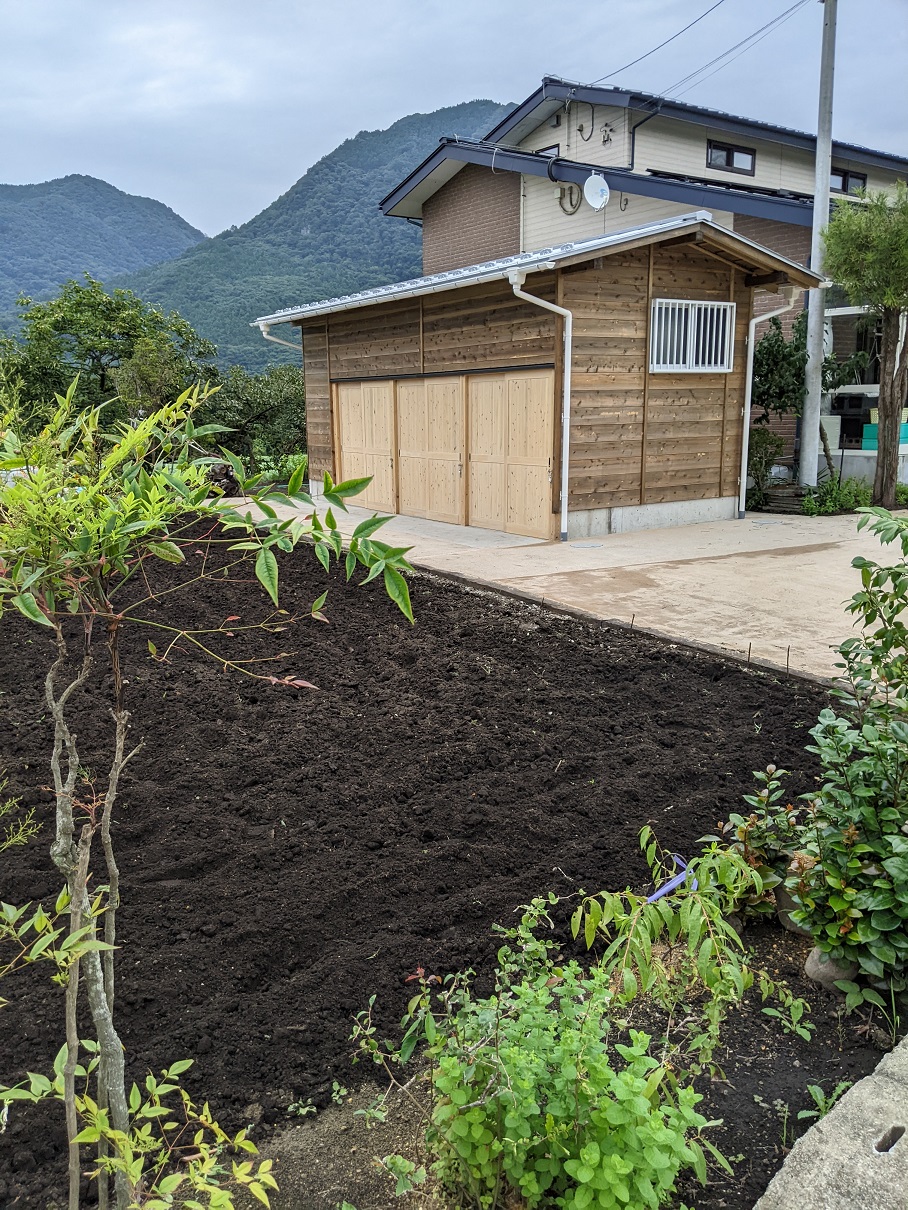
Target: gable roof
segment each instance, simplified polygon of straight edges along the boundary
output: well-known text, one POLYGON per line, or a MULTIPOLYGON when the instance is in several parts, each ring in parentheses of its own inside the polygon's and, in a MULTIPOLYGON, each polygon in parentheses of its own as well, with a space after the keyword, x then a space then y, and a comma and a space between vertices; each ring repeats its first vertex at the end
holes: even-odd
MULTIPOLYGON (((816 145, 816 135, 766 122, 747 118, 646 93, 611 87, 585 85, 553 76, 546 76, 538 89, 503 118, 485 137, 485 141, 518 143, 547 118, 560 110, 571 100, 658 113, 663 117, 681 120, 738 135, 767 138, 786 145, 813 152, 816 145)), ((833 155, 900 172, 908 172, 908 158, 854 144, 833 141, 833 155)))
POLYGON ((709 212, 699 211, 630 229, 529 253, 522 253, 479 264, 363 291, 354 294, 288 308, 256 319, 251 324, 265 331, 275 325, 406 298, 417 297, 465 286, 506 279, 514 272, 526 274, 574 264, 616 251, 687 236, 694 242, 717 249, 731 263, 742 269, 776 273, 792 284, 808 289, 818 286, 823 279, 802 266, 713 222, 709 212))
MULTIPOLYGON (((549 175, 554 181, 582 181, 592 170, 605 176, 610 186, 630 193, 661 198, 695 206, 710 206, 748 215, 807 226, 812 224, 812 195, 794 195, 789 191, 748 189, 743 184, 673 178, 558 158, 547 171, 545 166, 552 158, 518 150, 516 145, 571 101, 639 110, 645 117, 657 115, 700 125, 738 137, 763 138, 813 153, 817 136, 791 129, 645 93, 580 84, 549 76, 533 94, 517 106, 481 140, 446 139, 378 204, 385 215, 401 217, 421 217, 423 203, 470 162, 533 175, 549 175)), ((908 158, 845 143, 833 142, 833 156, 908 175, 908 158)))

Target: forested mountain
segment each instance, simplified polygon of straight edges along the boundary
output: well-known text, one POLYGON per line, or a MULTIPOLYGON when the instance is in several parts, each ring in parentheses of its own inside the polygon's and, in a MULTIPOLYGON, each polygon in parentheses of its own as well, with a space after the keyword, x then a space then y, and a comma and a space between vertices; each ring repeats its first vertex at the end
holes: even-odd
POLYGON ((174 258, 206 237, 164 204, 152 199, 128 194, 101 180, 83 175, 72 175, 40 184, 0 185, 0 314, 11 314, 20 292, 41 299, 53 294, 64 281, 81 277, 84 271, 105 282, 115 276, 174 258))
POLYGON ((421 272, 420 231, 401 219, 385 218, 378 209, 378 201, 428 154, 443 135, 475 137, 488 131, 510 107, 481 100, 401 119, 384 131, 362 131, 316 163, 292 188, 252 220, 184 252, 178 259, 133 273, 113 283, 134 289, 145 301, 178 311, 198 332, 216 343, 222 365, 239 364, 256 371, 294 354, 266 342, 248 323, 258 316, 282 308, 416 276, 421 272))

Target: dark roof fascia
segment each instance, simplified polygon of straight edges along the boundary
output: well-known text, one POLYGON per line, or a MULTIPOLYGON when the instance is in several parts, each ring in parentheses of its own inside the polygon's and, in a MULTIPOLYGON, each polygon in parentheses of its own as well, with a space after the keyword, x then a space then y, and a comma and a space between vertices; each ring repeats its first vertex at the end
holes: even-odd
MULTIPOLYGON (((534 122, 533 113, 544 106, 552 112, 570 100, 659 113, 661 117, 685 121, 743 137, 763 137, 813 153, 817 142, 814 135, 701 107, 689 105, 650 94, 571 83, 555 77, 544 77, 541 87, 503 119, 485 136, 485 140, 495 142, 520 141, 549 115, 543 112, 534 122), (527 130, 515 130, 526 124, 527 130)), ((833 155, 892 171, 908 173, 908 158, 860 146, 833 141, 833 155)))
POLYGON ((446 141, 413 173, 379 204, 384 214, 389 214, 417 184, 447 159, 508 171, 550 178, 557 182, 582 184, 592 172, 605 178, 611 190, 676 202, 697 209, 716 209, 808 227, 812 224, 812 202, 743 192, 721 186, 710 186, 649 176, 634 172, 503 148, 452 140, 446 141))

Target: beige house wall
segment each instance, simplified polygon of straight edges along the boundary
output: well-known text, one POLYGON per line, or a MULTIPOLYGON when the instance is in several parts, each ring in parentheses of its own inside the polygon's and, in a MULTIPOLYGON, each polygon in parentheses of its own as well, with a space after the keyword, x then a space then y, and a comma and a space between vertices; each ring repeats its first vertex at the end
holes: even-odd
MULTIPOLYGON (((533 251, 569 242, 591 238, 692 212, 691 206, 633 194, 613 193, 607 206, 598 213, 582 200, 575 214, 567 214, 562 208, 562 197, 567 205, 568 188, 544 178, 523 175, 521 192, 521 251, 533 251)), ((714 222, 732 229, 734 216, 729 212, 713 210, 714 222)))

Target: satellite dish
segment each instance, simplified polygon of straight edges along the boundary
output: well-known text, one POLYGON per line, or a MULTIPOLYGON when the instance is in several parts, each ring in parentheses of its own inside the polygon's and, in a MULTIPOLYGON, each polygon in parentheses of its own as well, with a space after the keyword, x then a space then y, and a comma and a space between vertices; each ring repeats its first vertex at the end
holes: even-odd
POLYGON ((601 211, 608 203, 610 195, 609 187, 604 177, 598 174, 593 173, 585 181, 583 187, 583 195, 586 202, 596 211, 601 211))

